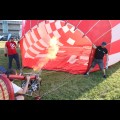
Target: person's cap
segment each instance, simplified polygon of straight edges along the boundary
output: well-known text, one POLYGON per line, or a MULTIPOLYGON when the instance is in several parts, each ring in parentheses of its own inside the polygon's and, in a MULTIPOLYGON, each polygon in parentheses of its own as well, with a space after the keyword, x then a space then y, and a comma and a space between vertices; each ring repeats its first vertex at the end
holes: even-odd
POLYGON ((14 39, 14 37, 9 38, 12 39, 14 39))
POLYGON ((100 45, 105 46, 108 44, 106 42, 101 42, 103 43, 100 45))
POLYGON ((13 40, 15 38, 11 37, 7 40, 10 41, 8 40, 13 40))

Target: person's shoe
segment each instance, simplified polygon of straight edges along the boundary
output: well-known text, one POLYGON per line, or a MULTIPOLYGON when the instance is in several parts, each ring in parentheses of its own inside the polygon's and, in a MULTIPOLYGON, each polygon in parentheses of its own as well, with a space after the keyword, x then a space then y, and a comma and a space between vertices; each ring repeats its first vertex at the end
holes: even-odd
POLYGON ((89 73, 85 73, 84 76, 89 76, 89 73))
POLYGON ((106 78, 106 75, 103 75, 103 78, 106 78))

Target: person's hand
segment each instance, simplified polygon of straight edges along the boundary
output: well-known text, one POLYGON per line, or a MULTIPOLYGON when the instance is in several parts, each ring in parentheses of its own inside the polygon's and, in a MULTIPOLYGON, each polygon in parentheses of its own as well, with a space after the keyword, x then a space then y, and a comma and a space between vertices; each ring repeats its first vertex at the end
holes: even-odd
POLYGON ((4 56, 7 57, 7 53, 5 53, 4 56))
POLYGON ((26 77, 28 83, 30 80, 30 76, 28 75, 26 77))
POLYGON ((97 48, 96 45, 92 44, 92 46, 95 50, 97 48))
POLYGON ((106 63, 106 69, 108 69, 108 63, 106 63))
POLYGON ((16 43, 19 44, 21 42, 19 41, 16 43))
POLYGON ((30 81, 30 75, 27 75, 26 78, 27 81, 26 82, 27 87, 29 87, 30 81))

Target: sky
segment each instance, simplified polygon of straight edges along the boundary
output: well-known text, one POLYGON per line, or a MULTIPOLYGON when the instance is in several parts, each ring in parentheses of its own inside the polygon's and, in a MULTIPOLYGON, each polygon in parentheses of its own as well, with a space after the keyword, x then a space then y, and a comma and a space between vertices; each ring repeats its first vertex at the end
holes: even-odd
POLYGON ((23 21, 21 20, 9 20, 12 21, 23 21))
POLYGON ((21 20, 5 20, 8 21, 23 21, 21 20))

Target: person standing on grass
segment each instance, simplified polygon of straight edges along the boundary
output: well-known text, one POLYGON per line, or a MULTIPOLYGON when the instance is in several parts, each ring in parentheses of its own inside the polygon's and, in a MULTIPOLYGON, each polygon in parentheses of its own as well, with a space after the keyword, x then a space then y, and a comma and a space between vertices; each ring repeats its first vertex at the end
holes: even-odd
POLYGON ((13 59, 15 59, 18 71, 19 69, 20 71, 20 65, 19 56, 16 49, 19 45, 19 41, 16 45, 16 42, 14 42, 14 38, 12 37, 9 39, 8 40, 5 44, 4 53, 5 57, 9 56, 8 57, 8 61, 9 59, 8 65, 8 69, 11 69, 12 67, 12 63, 13 59))
POLYGON ((106 44, 107 46, 106 42, 102 42, 101 46, 96 46, 93 44, 92 46, 95 50, 96 48, 95 56, 91 66, 89 69, 84 75, 89 75, 90 71, 92 71, 92 69, 96 66, 94 65, 98 64, 100 69, 102 70, 103 74, 103 78, 106 78, 106 74, 104 66, 103 59, 103 58, 105 54, 107 59, 106 64, 106 69, 108 66, 108 59, 109 61, 108 54, 108 50, 106 48, 106 44))

